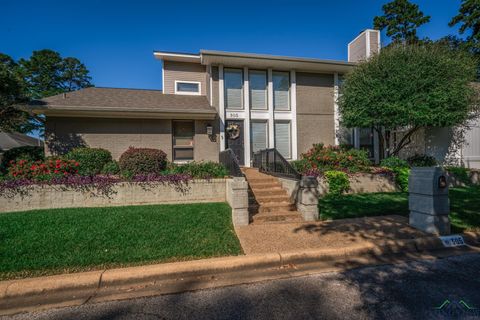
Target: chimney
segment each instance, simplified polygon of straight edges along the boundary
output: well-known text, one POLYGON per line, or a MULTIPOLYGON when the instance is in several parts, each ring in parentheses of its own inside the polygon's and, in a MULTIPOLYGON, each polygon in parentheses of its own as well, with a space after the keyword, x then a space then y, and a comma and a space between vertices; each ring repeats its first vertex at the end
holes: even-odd
POLYGON ((348 62, 357 62, 367 60, 370 56, 379 52, 380 50, 380 31, 371 29, 367 29, 362 32, 353 40, 348 44, 348 62))

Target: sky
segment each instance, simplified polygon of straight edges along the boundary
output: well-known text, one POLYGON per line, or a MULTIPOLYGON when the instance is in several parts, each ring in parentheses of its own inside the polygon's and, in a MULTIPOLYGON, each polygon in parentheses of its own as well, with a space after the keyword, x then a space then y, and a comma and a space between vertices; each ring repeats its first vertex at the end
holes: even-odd
MULTIPOLYGON (((63 56, 72 56, 81 60, 90 71, 95 86, 128 88, 161 89, 161 62, 153 58, 153 50, 160 50, 198 53, 200 49, 272 54, 325 59, 347 60, 347 44, 363 30, 372 27, 373 17, 382 13, 381 8, 387 0, 290 1, 285 0, 269 1, 220 1, 196 0, 145 1, 141 0, 118 1, 56 1, 0 0, 0 51, 16 59, 29 57, 33 51, 47 48, 57 51, 63 56)), ((458 11, 460 0, 413 0, 424 13, 431 16, 431 21, 419 29, 420 37, 427 36, 433 40, 448 34, 457 34, 457 28, 448 28, 448 22, 458 11)), ((382 43, 388 43, 388 39, 382 33, 382 43)))

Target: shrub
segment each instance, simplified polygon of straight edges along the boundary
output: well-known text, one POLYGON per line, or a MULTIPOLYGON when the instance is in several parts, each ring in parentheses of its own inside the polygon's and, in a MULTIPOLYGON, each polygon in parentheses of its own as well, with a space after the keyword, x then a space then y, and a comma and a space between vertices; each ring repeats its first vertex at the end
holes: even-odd
POLYGON ((60 177, 77 174, 78 173, 79 163, 74 160, 64 160, 56 159, 58 160, 34 161, 20 160, 17 162, 12 162, 8 169, 8 176, 13 179, 26 179, 40 181, 49 180, 60 177))
POLYGON ((129 147, 121 156, 119 162, 119 166, 122 172, 128 173, 130 175, 144 174, 148 174, 152 173, 159 174, 166 169, 167 161, 167 157, 165 153, 161 150, 157 149, 145 148, 139 148, 129 147))
POLYGON ((18 162, 19 160, 36 161, 44 159, 44 151, 43 147, 35 146, 22 146, 24 147, 19 147, 8 150, 4 153, 0 165, 0 171, 6 173, 8 169, 9 164, 12 162, 18 162))
POLYGON ((395 174, 395 181, 397 185, 402 191, 407 192, 408 192, 408 180, 410 173, 410 168, 402 168, 396 167, 398 168, 393 168, 393 170, 395 174))
POLYGON ((101 173, 103 174, 112 175, 116 175, 120 173, 120 168, 117 161, 112 160, 112 161, 106 163, 102 169, 101 173))
POLYGON ((212 178, 221 178, 227 176, 228 172, 226 168, 221 164, 209 161, 207 162, 192 162, 180 165, 172 164, 168 171, 172 173, 183 174, 187 174, 195 178, 201 178, 205 179, 212 178))
POLYGON ((458 167, 448 166, 450 167, 445 167, 446 170, 457 178, 458 180, 466 185, 471 185, 472 183, 471 178, 470 180, 469 170, 466 168, 462 167, 458 167))
POLYGON ((79 172, 80 175, 89 176, 93 176, 99 174, 107 162, 112 161, 111 153, 107 150, 99 148, 81 148, 76 148, 72 150, 65 155, 65 159, 78 161, 80 163, 79 172))
POLYGON ((350 189, 350 184, 349 179, 347 174, 341 171, 326 171, 324 174, 328 184, 329 190, 329 194, 334 196, 338 196, 346 192, 350 189))
POLYGON ((409 166, 407 161, 394 156, 383 159, 382 162, 381 160, 380 166, 388 168, 408 168, 409 166))
POLYGON ((417 154, 413 156, 412 156, 407 159, 408 164, 412 167, 425 167, 436 166, 437 162, 435 158, 431 156, 423 154, 421 155, 417 154))
POLYGON ((305 173, 308 171, 315 171, 322 172, 332 170, 339 170, 349 172, 357 172, 366 170, 371 166, 371 162, 368 158, 368 152, 364 150, 352 149, 347 149, 343 147, 335 146, 325 146, 322 144, 315 144, 309 151, 301 155, 301 161, 294 164, 301 170, 301 173, 305 173))

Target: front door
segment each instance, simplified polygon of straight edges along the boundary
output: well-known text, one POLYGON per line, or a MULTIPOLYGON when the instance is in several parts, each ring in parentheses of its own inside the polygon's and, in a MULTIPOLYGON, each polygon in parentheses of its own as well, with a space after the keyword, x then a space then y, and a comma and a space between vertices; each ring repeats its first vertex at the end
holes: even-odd
POLYGON ((226 131, 225 135, 226 137, 226 148, 231 148, 237 158, 239 165, 244 165, 244 126, 242 120, 227 120, 225 125, 226 131))

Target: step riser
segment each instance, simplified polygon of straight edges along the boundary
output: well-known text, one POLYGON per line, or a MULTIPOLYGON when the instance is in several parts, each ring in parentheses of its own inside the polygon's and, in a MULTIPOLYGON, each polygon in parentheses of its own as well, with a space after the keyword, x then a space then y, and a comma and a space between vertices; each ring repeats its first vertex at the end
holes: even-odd
POLYGON ((260 213, 266 213, 282 211, 295 211, 296 209, 294 205, 284 205, 286 206, 270 207, 259 206, 258 211, 260 213))
POLYGON ((278 195, 278 196, 282 195, 283 196, 287 196, 287 192, 285 190, 281 189, 277 190, 265 190, 261 191, 257 190, 255 193, 255 196, 259 197, 270 196, 274 196, 278 195))
POLYGON ((282 186, 280 183, 276 182, 277 183, 261 184, 250 184, 250 188, 253 190, 262 190, 274 188, 282 188, 282 186))
POLYGON ((288 196, 284 195, 282 196, 271 196, 255 197, 256 201, 261 204, 263 203, 272 202, 290 202, 290 198, 288 196))
POLYGON ((275 216, 261 217, 255 218, 257 217, 253 217, 253 222, 256 223, 265 223, 284 222, 301 222, 302 220, 300 216, 296 215, 292 215, 288 216, 275 216))

